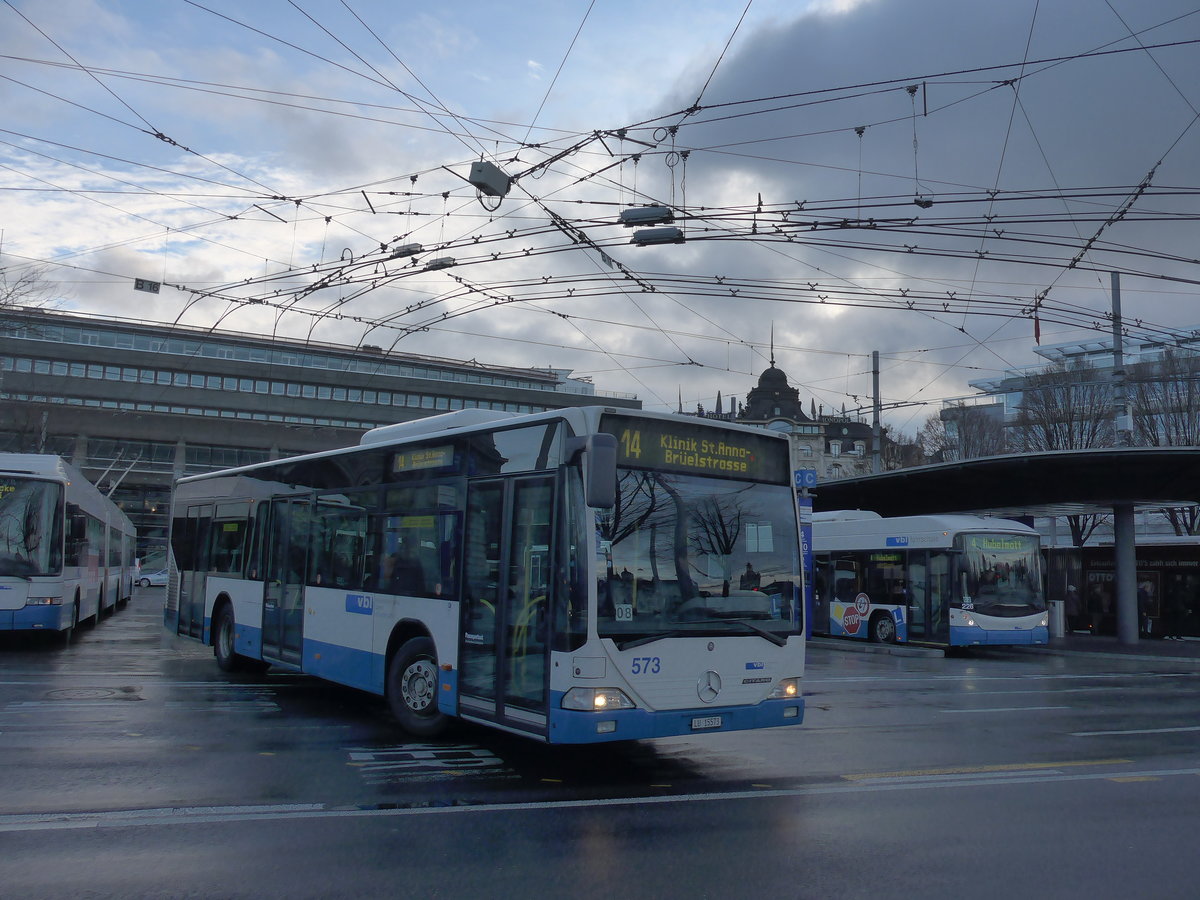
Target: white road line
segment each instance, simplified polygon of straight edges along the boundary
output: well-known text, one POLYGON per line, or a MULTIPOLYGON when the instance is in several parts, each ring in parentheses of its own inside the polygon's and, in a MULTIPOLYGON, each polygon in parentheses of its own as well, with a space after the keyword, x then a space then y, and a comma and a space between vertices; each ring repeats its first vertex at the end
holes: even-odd
POLYGON ((917 776, 909 780, 882 784, 863 782, 824 785, 783 790, 762 790, 625 798, 614 798, 386 809, 327 808, 322 804, 299 804, 270 807, 259 806, 137 810, 89 813, 61 813, 0 815, 0 833, 103 828, 198 824, 229 824, 241 822, 330 819, 337 818, 383 818, 407 816, 526 812, 551 810, 649 806, 665 804, 781 798, 907 790, 920 790, 1072 782, 1110 781, 1115 778, 1149 780, 1173 776, 1199 776, 1200 768, 1136 771, 1117 771, 1063 774, 1043 773, 1012 777, 1010 773, 994 774, 949 782, 917 776))
POLYGON ((1186 726, 1184 727, 1177 727, 1153 729, 1123 730, 1111 730, 1080 732, 1073 732, 1070 736, 1104 736, 1160 734, 1190 732, 1200 731, 1200 726, 1186 726))
POLYGON ((1003 712, 1022 712, 1029 711, 1062 710, 1073 708, 1069 706, 1035 706, 1033 707, 980 708, 976 709, 944 709, 939 711, 948 714, 990 713, 1003 712))

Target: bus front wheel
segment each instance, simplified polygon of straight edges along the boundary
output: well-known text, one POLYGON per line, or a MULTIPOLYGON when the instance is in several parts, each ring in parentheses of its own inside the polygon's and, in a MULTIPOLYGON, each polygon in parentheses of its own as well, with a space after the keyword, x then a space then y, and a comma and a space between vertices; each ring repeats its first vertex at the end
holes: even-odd
POLYGON ((872 641, 878 643, 893 643, 896 638, 896 628, 895 623, 891 616, 886 613, 878 613, 870 622, 870 636, 872 641))
POLYGON ((241 668, 241 658, 234 652, 235 640, 235 620, 231 606, 227 603, 220 608, 214 627, 213 642, 214 654, 219 670, 226 672, 233 672, 241 668))
POLYGON ((395 653, 389 663, 387 674, 386 696, 390 710, 403 729, 414 737, 429 738, 439 735, 447 727, 447 717, 438 711, 437 700, 438 673, 434 643, 428 636, 407 640, 395 653))
POLYGON ((79 626, 79 598, 76 597, 72 605, 72 611, 71 620, 68 626, 60 632, 61 642, 65 646, 70 644, 79 626))

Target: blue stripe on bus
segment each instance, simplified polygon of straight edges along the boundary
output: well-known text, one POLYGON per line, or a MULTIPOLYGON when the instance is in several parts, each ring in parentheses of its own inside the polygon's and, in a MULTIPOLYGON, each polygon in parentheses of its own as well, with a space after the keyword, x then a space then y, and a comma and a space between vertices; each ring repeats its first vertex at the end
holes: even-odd
POLYGON ((235 629, 234 650, 239 654, 257 659, 261 658, 262 644, 262 630, 258 627, 239 623, 235 621, 235 629))
POLYGON ((366 650, 355 649, 306 638, 303 642, 302 668, 305 673, 381 695, 383 688, 382 683, 372 673, 377 670, 376 660, 379 655, 366 650))
POLYGON ((641 709, 614 710, 596 713, 561 709, 562 692, 551 692, 551 699, 549 740, 553 743, 587 743, 655 738, 714 732, 722 732, 801 724, 804 716, 804 698, 763 701, 753 706, 721 707, 653 712, 641 709), (693 720, 721 717, 720 727, 692 729, 693 720), (597 732, 597 722, 616 721, 615 731, 601 734, 597 732), (789 708, 797 710, 794 716, 786 717, 785 712, 789 708))
POLYGON ((452 716, 458 716, 458 669, 440 669, 439 673, 438 698, 438 708, 441 713, 452 716))
POLYGON ((69 605, 44 605, 40 606, 28 606, 13 610, 0 612, 0 631, 11 630, 41 630, 56 631, 64 629, 70 622, 71 609, 69 605))
POLYGON ((1048 627, 1042 626, 1026 629, 984 629, 977 626, 952 626, 950 628, 950 644, 957 646, 984 645, 1035 645, 1048 643, 1048 627))

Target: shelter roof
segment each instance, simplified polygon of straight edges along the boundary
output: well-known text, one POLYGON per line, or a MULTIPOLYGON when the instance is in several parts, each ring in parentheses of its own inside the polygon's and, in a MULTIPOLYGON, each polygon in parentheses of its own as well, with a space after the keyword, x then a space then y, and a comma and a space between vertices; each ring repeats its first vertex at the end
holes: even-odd
POLYGON ((1009 516, 1045 516, 1111 512, 1114 504, 1130 504, 1141 509, 1191 505, 1200 502, 1200 447, 1173 447, 1165 448, 1115 448, 998 456, 911 468, 821 483, 814 490, 814 510, 867 509, 888 516, 954 512, 988 513, 1009 516))

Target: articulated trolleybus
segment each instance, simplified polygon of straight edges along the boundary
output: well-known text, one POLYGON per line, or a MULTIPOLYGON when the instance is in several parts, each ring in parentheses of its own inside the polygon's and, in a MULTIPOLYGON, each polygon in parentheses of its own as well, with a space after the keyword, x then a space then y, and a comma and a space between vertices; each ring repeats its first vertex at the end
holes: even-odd
POLYGON ((0 630, 35 630, 60 633, 68 642, 80 620, 95 620, 131 597, 136 534, 128 517, 79 472, 55 455, 0 453, 0 630))
POLYGON ((814 582, 813 632, 882 642, 917 641, 953 646, 1046 644, 1049 638, 1038 532, 1016 521, 963 515, 933 515, 884 518, 873 512, 854 510, 813 514, 814 582))
POLYGON ((212 644, 220 668, 266 664, 319 677, 384 696, 401 726, 414 736, 433 737, 452 716, 557 744, 610 741, 799 724, 803 718, 803 593, 795 498, 786 439, 765 431, 677 416, 594 407, 520 416, 473 409, 374 429, 355 447, 181 479, 176 485, 172 526, 173 572, 165 614, 167 627, 212 644))

